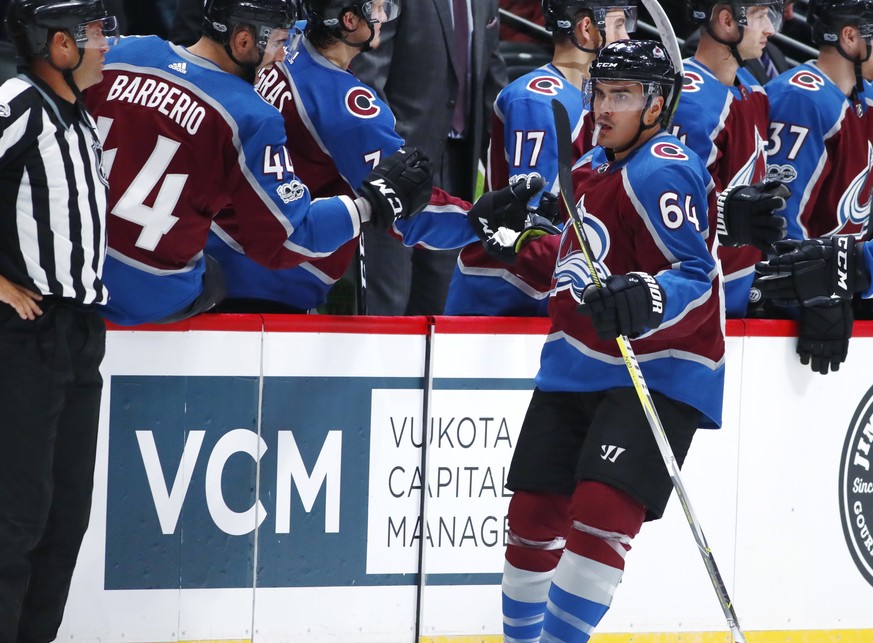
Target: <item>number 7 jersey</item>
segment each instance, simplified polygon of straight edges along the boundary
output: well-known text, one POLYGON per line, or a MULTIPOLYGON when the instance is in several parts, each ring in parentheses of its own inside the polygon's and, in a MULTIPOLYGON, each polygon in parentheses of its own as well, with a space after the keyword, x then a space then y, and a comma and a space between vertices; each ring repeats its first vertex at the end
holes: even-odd
POLYGON ((312 202, 308 189, 295 174, 285 146, 286 138, 281 115, 258 96, 251 84, 220 69, 217 65, 156 37, 126 38, 108 53, 103 82, 86 92, 86 102, 96 119, 104 147, 104 167, 110 183, 107 230, 109 249, 104 274, 111 298, 104 313, 110 320, 127 325, 159 320, 186 307, 200 294, 205 266, 204 247, 215 215, 232 206, 234 214, 215 221, 251 258, 268 267, 292 267, 309 258, 325 257, 360 232, 360 219, 353 201, 346 196, 312 202))

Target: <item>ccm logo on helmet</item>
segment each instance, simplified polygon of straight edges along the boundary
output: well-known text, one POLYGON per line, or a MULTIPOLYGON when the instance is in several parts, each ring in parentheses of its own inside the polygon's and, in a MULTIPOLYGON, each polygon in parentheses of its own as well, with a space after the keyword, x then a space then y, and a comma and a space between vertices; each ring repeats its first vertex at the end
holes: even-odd
POLYGON ((381 109, 375 102, 376 98, 371 91, 363 87, 356 87, 348 91, 345 97, 346 108, 353 115, 363 118, 373 118, 379 114, 381 109))
POLYGON ((675 160, 688 160, 689 158, 687 154, 679 147, 674 144, 668 143, 658 143, 652 147, 651 153, 656 157, 661 158, 675 160))
POLYGON ((550 96, 558 95, 556 90, 564 88, 561 80, 555 77, 549 76, 541 76, 532 79, 527 86, 530 91, 550 96))
POLYGON ((809 91, 817 91, 824 86, 824 80, 819 76, 808 71, 799 71, 792 76, 789 81, 790 84, 809 91))

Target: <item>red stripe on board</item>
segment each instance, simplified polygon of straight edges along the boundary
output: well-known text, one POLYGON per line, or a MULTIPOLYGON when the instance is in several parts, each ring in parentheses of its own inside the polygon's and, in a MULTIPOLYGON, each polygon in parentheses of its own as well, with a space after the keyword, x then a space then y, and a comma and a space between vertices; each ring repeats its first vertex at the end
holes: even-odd
MULTIPOLYGON (((434 323, 436 332, 443 334, 518 334, 525 335, 546 334, 550 326, 549 318, 475 317, 394 317, 362 316, 219 314, 205 314, 171 324, 147 324, 136 326, 122 326, 106 321, 107 330, 115 331, 181 332, 194 331, 255 332, 263 330, 271 332, 298 332, 423 335, 428 333, 430 323, 434 323)), ((796 322, 788 320, 734 319, 726 321, 726 335, 734 337, 750 336, 757 337, 792 337, 797 335, 796 322)), ((855 321, 853 331, 853 337, 873 337, 873 321, 855 321)))
POLYGON ((449 317, 441 316, 434 318, 436 332, 443 334, 536 334, 543 335, 547 333, 550 327, 550 322, 549 318, 497 317, 449 317))
POLYGON ((146 324, 135 326, 123 326, 106 321, 107 330, 116 331, 144 331, 175 332, 198 331, 261 332, 263 325, 262 316, 249 314, 202 314, 191 318, 170 324, 146 324))
POLYGON ((301 332, 412 335, 426 335, 429 330, 429 317, 369 316, 296 315, 277 315, 263 315, 264 330, 268 332, 301 332))

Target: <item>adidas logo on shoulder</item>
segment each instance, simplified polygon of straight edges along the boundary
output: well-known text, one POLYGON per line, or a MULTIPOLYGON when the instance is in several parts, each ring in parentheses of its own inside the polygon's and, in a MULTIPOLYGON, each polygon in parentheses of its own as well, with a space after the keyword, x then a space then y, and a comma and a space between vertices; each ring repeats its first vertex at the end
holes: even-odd
POLYGON ((187 73, 187 63, 183 62, 179 62, 175 63, 169 64, 169 68, 180 73, 185 74, 187 73))

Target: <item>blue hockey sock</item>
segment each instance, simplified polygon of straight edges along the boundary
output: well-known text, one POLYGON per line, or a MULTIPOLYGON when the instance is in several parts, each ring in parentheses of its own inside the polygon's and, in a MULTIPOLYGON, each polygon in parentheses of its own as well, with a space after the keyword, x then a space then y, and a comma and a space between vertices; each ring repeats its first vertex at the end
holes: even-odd
POLYGON ((547 611, 544 618, 541 643, 587 643, 594 629, 607 611, 624 570, 604 564, 565 550, 555 573, 548 595, 547 611))
POLYGON ((514 567, 511 563, 505 561, 502 586, 503 620, 504 643, 536 643, 539 639, 542 629, 547 597, 554 570, 542 572, 528 571, 514 567))

